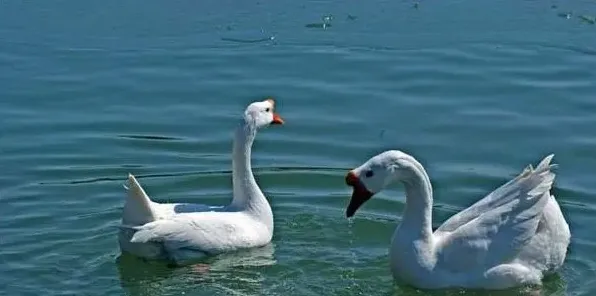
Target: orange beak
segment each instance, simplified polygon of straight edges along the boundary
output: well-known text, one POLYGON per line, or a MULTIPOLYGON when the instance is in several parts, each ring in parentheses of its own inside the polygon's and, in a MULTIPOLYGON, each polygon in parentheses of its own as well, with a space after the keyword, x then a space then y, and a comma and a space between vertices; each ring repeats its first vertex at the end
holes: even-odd
MULTIPOLYGON (((273 114, 273 119, 271 123, 272 124, 276 124, 280 125, 284 124, 284 120, 278 115, 280 114, 274 113, 273 114)), ((273 98, 269 98, 265 100, 271 104, 274 109, 275 107, 275 101, 273 98)))
POLYGON ((273 113, 273 119, 271 123, 272 124, 280 124, 278 125, 284 124, 284 121, 277 113, 273 113))

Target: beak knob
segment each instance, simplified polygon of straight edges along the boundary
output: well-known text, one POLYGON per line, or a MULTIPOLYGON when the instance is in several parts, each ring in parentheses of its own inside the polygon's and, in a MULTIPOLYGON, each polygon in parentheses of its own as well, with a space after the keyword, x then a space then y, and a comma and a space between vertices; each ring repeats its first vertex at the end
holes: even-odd
POLYGON ((352 186, 353 187, 357 185, 359 183, 359 179, 358 178, 353 171, 349 171, 351 172, 348 172, 345 178, 345 181, 348 186, 352 186))

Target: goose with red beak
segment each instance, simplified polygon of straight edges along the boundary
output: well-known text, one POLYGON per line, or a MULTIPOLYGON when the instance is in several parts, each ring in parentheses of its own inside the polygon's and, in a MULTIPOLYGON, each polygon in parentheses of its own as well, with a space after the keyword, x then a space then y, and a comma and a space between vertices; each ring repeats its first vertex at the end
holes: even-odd
POLYGON ((401 216, 401 221, 394 232, 389 250, 389 257, 392 274, 397 281, 423 289, 462 288, 485 289, 505 289, 525 285, 540 285, 543 277, 560 269, 565 259, 570 239, 570 230, 555 198, 550 193, 555 177, 553 170, 556 166, 550 163, 554 155, 547 155, 535 169, 530 165, 516 177, 490 193, 472 205, 451 217, 433 232, 431 225, 432 219, 433 192, 429 177, 422 165, 413 157, 401 151, 389 150, 373 157, 360 166, 348 172, 345 178, 346 184, 354 188, 345 215, 350 218, 370 199, 392 183, 402 183, 405 189, 405 208, 401 216))

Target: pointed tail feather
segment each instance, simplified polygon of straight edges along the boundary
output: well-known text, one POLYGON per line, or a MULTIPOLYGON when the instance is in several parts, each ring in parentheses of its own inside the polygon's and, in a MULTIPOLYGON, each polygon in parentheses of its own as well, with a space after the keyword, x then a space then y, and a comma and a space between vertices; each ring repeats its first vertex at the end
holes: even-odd
POLYGON ((537 171, 546 170, 551 170, 556 168, 559 166, 556 164, 551 164, 551 162, 554 156, 554 154, 550 154, 544 158, 538 165, 536 169, 537 171))
POLYGON ((152 207, 152 203, 150 199, 136 179, 131 173, 128 177, 128 182, 127 195, 122 218, 122 224, 127 225, 142 225, 157 220, 157 218, 152 207))

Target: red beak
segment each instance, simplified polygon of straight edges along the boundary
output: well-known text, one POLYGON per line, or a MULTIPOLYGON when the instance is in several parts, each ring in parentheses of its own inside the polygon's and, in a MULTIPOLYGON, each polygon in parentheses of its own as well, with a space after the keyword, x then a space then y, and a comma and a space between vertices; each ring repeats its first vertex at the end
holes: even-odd
POLYGON ((351 170, 345 177, 346 185, 353 187, 353 192, 348 206, 346 210, 346 217, 352 217, 359 208, 375 194, 369 191, 355 174, 351 170))

